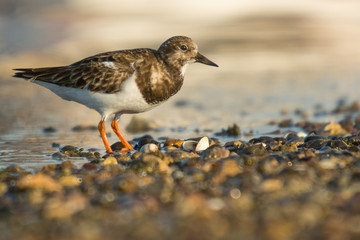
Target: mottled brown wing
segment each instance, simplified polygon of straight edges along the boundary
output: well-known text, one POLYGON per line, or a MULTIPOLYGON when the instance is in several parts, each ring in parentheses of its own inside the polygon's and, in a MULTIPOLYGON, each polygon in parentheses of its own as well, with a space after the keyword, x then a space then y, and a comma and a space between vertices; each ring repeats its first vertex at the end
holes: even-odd
POLYGON ((29 79, 31 81, 42 81, 52 83, 61 86, 76 88, 86 88, 92 91, 96 92, 113 93, 119 91, 122 82, 133 74, 134 70, 130 63, 135 59, 121 56, 125 54, 119 53, 106 53, 87 58, 68 66, 59 67, 41 68, 13 69, 19 71, 15 73, 14 77, 29 79))

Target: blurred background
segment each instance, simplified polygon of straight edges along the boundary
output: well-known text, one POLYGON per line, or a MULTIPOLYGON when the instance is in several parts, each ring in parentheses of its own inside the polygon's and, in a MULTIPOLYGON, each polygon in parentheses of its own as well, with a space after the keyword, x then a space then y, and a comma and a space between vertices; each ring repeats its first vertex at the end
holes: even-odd
MULTIPOLYGON (((272 120, 291 117, 295 110, 303 112, 302 116, 312 120, 316 118, 315 114, 320 108, 330 111, 341 99, 350 102, 359 100, 360 78, 360 13, 360 2, 355 0, 338 1, 334 0, 308 1, 223 0, 219 1, 191 0, 175 1, 155 0, 151 1, 141 0, 128 1, 118 0, 1 0, 0 5, 0 134, 10 134, 20 130, 39 129, 49 126, 65 131, 79 124, 96 126, 100 118, 96 112, 73 102, 64 101, 46 89, 20 79, 12 78, 12 68, 66 65, 100 52, 141 47, 157 49, 163 41, 174 35, 185 35, 191 37, 199 46, 200 52, 221 67, 215 68, 196 63, 188 68, 183 89, 169 101, 149 112, 144 113, 138 116, 152 121, 164 130, 159 135, 177 137, 177 133, 170 133, 173 128, 189 129, 193 136, 193 129, 211 129, 217 131, 235 122, 242 128, 256 131, 272 120)), ((120 123, 123 130, 133 116, 123 116, 120 123)), ((91 146, 103 147, 96 133, 96 141, 91 146)), ((326 115, 323 120, 330 120, 334 116, 326 115)), ((128 138, 134 137, 128 133, 128 138)))

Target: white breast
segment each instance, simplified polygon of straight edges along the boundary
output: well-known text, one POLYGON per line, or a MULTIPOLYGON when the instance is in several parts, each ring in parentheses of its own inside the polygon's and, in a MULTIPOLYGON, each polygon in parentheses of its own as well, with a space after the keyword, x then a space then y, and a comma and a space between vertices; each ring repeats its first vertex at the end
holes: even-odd
POLYGON ((59 96, 64 99, 70 101, 74 101, 82 104, 97 111, 102 115, 108 115, 116 113, 137 113, 146 111, 156 106, 157 105, 147 104, 136 84, 135 79, 135 74, 134 74, 124 82, 120 91, 116 93, 98 93, 92 92, 86 89, 72 88, 67 87, 59 86, 58 85, 40 81, 33 81, 37 84, 45 87, 52 91, 59 96))

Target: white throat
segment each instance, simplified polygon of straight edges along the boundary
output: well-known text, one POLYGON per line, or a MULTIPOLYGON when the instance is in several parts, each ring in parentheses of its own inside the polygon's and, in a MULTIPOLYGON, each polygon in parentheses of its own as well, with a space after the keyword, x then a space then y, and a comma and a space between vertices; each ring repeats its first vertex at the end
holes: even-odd
POLYGON ((187 67, 188 67, 189 63, 186 63, 181 69, 181 75, 184 77, 187 67))

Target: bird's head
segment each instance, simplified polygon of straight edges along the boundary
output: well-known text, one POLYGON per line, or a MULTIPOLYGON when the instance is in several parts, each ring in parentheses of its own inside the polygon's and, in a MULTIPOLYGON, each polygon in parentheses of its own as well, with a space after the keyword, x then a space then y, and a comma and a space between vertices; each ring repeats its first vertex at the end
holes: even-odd
POLYGON ((203 55, 199 53, 197 44, 189 37, 181 36, 176 36, 167 40, 162 44, 158 50, 165 61, 169 64, 180 68, 186 66, 187 64, 197 62, 212 66, 218 67, 218 65, 211 61, 203 55))

